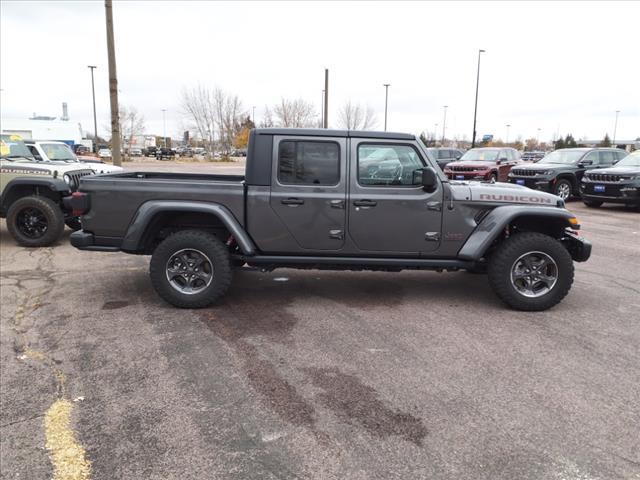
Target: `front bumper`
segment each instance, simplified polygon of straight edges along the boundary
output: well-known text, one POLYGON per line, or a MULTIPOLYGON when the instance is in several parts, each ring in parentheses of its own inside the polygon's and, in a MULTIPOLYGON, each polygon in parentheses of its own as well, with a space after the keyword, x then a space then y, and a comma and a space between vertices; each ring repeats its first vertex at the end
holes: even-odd
POLYGON ((70 242, 72 246, 81 250, 94 251, 120 251, 119 247, 113 244, 115 242, 107 240, 103 242, 99 241, 96 241, 96 237, 91 233, 79 230, 70 234, 70 242))
POLYGON ((514 184, 525 186, 532 189, 546 192, 553 193, 553 180, 548 178, 534 177, 522 177, 508 176, 508 182, 514 184))
POLYGON ((592 244, 584 238, 572 232, 567 231, 561 241, 571 255, 573 260, 577 262, 586 262, 590 257, 592 249, 592 244))
POLYGON ((620 184, 622 183, 609 183, 605 184, 596 182, 582 182, 580 190, 583 199, 594 201, 598 201, 614 203, 629 204, 640 204, 640 186, 634 183, 620 184), (601 185, 605 191, 597 192, 594 190, 595 185, 601 185))

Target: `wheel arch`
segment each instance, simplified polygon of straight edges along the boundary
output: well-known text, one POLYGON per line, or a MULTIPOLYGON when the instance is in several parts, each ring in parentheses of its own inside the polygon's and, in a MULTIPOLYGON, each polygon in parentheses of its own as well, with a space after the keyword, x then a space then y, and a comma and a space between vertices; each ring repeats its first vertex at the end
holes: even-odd
MULTIPOLYGON (((146 201, 138 210, 128 228, 121 245, 123 251, 150 253, 159 234, 165 229, 175 230, 200 228, 204 230, 208 230, 223 236, 233 235, 239 247, 245 255, 253 255, 255 251, 254 243, 238 221, 228 209, 220 204, 191 201, 146 201)), ((226 237, 220 240, 226 241, 226 237)))
POLYGON ((536 207, 516 205, 509 205, 495 208, 484 218, 469 237, 458 253, 459 259, 476 261, 481 259, 491 247, 494 242, 503 234, 507 228, 514 228, 520 231, 525 231, 543 233, 558 239, 567 227, 576 227, 568 221, 575 216, 567 210, 550 207, 536 207))
POLYGON ((0 208, 4 214, 7 212, 12 204, 17 200, 26 196, 34 195, 47 197, 59 204, 63 196, 69 192, 69 188, 63 180, 51 178, 35 178, 31 179, 23 178, 16 178, 8 182, 2 193, 0 204, 0 208))

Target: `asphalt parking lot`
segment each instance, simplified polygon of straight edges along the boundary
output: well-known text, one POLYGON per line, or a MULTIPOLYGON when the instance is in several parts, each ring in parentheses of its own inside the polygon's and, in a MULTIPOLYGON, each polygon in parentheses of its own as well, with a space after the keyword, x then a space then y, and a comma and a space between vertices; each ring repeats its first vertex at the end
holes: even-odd
MULTIPOLYGON (((544 313, 521 313, 506 309, 493 295, 483 275, 432 272, 370 273, 277 270, 268 274, 246 269, 236 275, 230 294, 218 306, 198 311, 177 310, 160 301, 148 282, 148 257, 77 251, 68 244, 68 232, 56 247, 29 250, 15 245, 2 221, 0 233, 1 268, 1 478, 46 479, 53 477, 44 419, 54 401, 64 397, 71 405, 72 428, 90 463, 92 479, 190 479, 213 478, 258 479, 595 479, 640 478, 640 214, 617 207, 590 209, 575 201, 568 204, 583 224, 583 234, 595 244, 591 261, 577 265, 574 287, 562 304, 544 313)), ((213 166, 219 172, 234 173, 242 164, 213 166)), ((183 164, 177 170, 208 169, 209 164, 183 164)), ((169 163, 147 164, 145 168, 176 168, 169 163)))

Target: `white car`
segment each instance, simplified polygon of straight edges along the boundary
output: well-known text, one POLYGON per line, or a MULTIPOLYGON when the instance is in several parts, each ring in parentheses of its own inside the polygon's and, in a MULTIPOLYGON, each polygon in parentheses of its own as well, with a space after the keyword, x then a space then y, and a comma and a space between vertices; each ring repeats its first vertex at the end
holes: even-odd
POLYGON ((85 163, 87 168, 89 168, 96 174, 120 172, 124 170, 120 167, 107 164, 94 157, 84 157, 78 158, 73 152, 69 146, 63 142, 53 141, 44 141, 26 140, 25 143, 32 154, 37 161, 60 163, 85 163))
POLYGON ((111 158, 112 156, 111 150, 107 148, 100 148, 97 153, 100 158, 111 158))

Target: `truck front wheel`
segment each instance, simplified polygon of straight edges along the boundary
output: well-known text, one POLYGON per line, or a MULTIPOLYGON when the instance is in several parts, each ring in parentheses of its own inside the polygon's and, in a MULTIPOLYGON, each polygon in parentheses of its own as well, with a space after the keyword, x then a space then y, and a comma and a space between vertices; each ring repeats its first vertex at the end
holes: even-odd
POLYGON ((33 195, 21 198, 15 201, 9 208, 7 214, 7 228, 18 244, 27 247, 46 247, 56 242, 62 235, 64 228, 64 216, 59 206, 52 200, 46 197, 33 195))
POLYGON ((512 308, 525 311, 540 311, 545 310, 559 303, 567 294, 573 282, 574 270, 572 258, 564 246, 554 238, 540 233, 527 232, 514 235, 500 244, 490 259, 488 272, 489 282, 498 297, 512 308))
POLYGON ((223 296, 230 286, 232 275, 230 256, 227 247, 214 236, 206 232, 195 230, 184 230, 171 235, 158 245, 153 253, 150 265, 150 276, 152 284, 159 296, 172 305, 182 308, 202 308, 210 305, 223 296))

